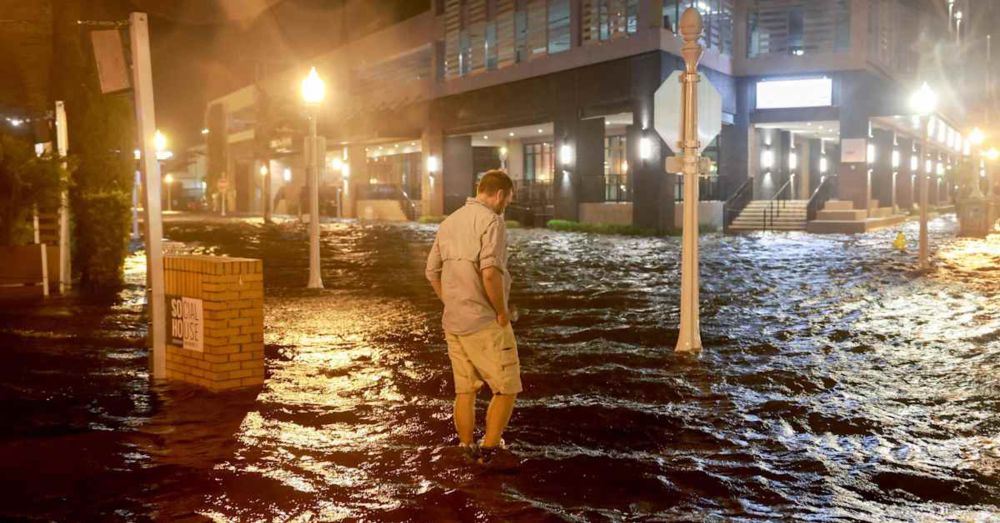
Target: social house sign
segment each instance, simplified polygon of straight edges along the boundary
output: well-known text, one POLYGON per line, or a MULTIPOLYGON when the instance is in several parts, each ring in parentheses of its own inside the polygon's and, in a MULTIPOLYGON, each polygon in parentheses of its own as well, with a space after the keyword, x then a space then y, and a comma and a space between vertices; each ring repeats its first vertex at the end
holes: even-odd
POLYGON ((169 336, 168 344, 192 351, 203 352, 204 325, 203 300, 171 295, 167 295, 167 321, 169 336))

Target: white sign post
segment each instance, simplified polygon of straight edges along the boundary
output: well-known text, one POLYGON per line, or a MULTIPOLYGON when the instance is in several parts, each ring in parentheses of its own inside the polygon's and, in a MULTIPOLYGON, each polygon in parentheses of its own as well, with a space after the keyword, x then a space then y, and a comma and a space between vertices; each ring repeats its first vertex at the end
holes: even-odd
POLYGON ((702 19, 697 9, 689 8, 683 13, 679 25, 684 42, 681 53, 685 61, 685 70, 673 73, 654 94, 654 127, 671 149, 680 154, 667 158, 666 171, 684 175, 684 198, 682 244, 680 324, 678 341, 675 350, 679 352, 696 352, 702 349, 700 333, 698 235, 699 176, 709 170, 710 162, 699 155, 721 130, 721 98, 710 82, 701 82, 697 67, 703 51, 697 41, 702 32, 702 19))
MULTIPOLYGON (((71 273, 69 212, 68 195, 68 190, 65 186, 60 196, 59 227, 59 269, 60 293, 64 294, 71 288, 71 273)), ((68 129, 65 109, 63 101, 55 101, 56 148, 59 158, 64 160, 68 153, 68 129)), ((66 169, 66 162, 62 160, 62 168, 66 169)))
POLYGON ((130 14, 129 21, 132 61, 133 91, 141 157, 141 170, 144 176, 146 253, 149 288, 148 302, 150 307, 152 367, 152 375, 154 379, 166 378, 164 274, 162 248, 161 183, 160 170, 153 141, 156 129, 147 14, 134 12, 130 14))

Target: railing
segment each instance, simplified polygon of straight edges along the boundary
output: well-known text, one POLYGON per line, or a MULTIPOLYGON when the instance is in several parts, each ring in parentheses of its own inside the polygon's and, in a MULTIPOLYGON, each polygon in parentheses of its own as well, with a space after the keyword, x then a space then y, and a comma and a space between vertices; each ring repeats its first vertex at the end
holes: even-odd
POLYGON ((766 231, 768 227, 768 220, 770 219, 771 226, 774 226, 776 217, 780 217, 781 210, 785 208, 785 203, 788 198, 781 198, 787 189, 789 189, 794 179, 793 174, 777 191, 768 201, 767 205, 763 210, 763 226, 762 230, 766 231))
POLYGON ((729 233, 729 228, 732 223, 753 199, 753 187, 754 177, 749 177, 736 191, 732 196, 725 201, 723 208, 723 229, 724 233, 729 233))
POLYGON ((819 209, 830 199, 833 194, 833 189, 834 185, 832 181, 833 176, 824 176, 819 185, 815 190, 808 201, 807 210, 807 221, 815 220, 819 209))
POLYGON ((357 198, 360 200, 391 200, 398 201, 401 205, 402 210, 409 220, 415 220, 417 217, 417 207, 406 192, 400 186, 393 184, 372 184, 359 186, 357 198))

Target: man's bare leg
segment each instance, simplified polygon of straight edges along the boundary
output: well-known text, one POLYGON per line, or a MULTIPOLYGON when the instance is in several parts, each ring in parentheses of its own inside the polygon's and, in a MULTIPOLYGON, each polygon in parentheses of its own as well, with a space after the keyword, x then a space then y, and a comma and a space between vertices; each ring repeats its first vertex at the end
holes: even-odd
POLYGON ((516 398, 516 394, 503 395, 499 394, 494 394, 487 411, 486 422, 486 432, 484 437, 482 446, 487 448, 499 445, 502 434, 508 423, 511 416, 516 398))
POLYGON ((475 406, 476 392, 456 394, 454 405, 454 422, 461 444, 466 445, 473 443, 474 439, 475 417, 475 406))

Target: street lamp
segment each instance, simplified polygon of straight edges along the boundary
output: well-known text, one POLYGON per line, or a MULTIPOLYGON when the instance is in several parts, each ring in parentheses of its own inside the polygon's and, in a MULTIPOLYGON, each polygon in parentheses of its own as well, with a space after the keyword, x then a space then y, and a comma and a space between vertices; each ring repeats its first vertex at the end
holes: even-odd
POLYGON ((167 211, 172 211, 172 199, 171 192, 172 184, 174 180, 173 175, 169 173, 164 176, 164 182, 167 187, 167 211))
MULTIPOLYGON (((919 116, 920 122, 921 146, 921 155, 926 157, 928 153, 928 122, 937 105, 937 95, 925 81, 919 89, 912 94, 909 101, 911 110, 919 116)), ((927 223, 928 215, 928 182, 929 172, 924 172, 921 177, 920 195, 919 262, 919 268, 924 269, 929 268, 928 257, 928 227, 927 223)))
POLYGON ((319 221, 318 161, 317 114, 318 107, 325 97, 325 83, 319 76, 315 67, 313 66, 301 85, 301 94, 306 105, 309 124, 309 141, 305 150, 310 154, 307 162, 308 168, 308 176, 310 212, 310 255, 308 288, 315 289, 323 288, 320 270, 319 221))

